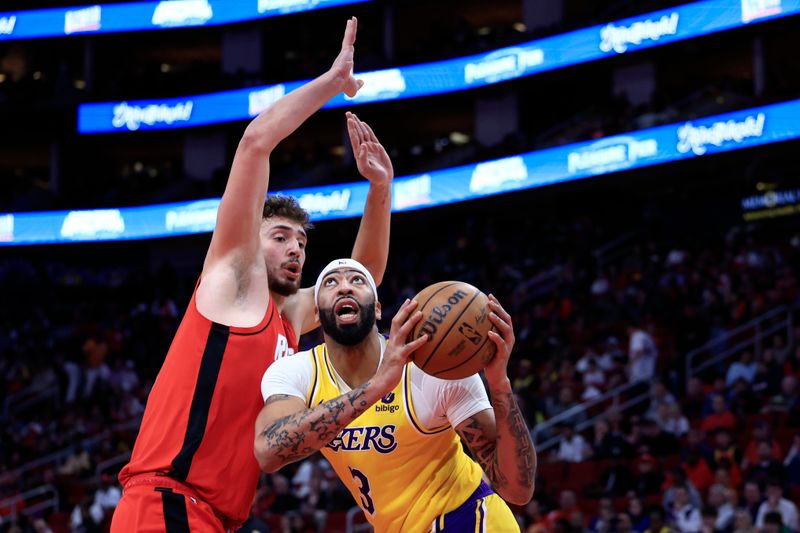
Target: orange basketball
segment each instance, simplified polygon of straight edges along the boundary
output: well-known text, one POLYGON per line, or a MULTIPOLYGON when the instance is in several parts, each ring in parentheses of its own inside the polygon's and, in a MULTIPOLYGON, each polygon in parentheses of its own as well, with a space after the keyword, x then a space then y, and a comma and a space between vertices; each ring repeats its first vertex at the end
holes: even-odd
POLYGON ((423 313, 423 317, 409 335, 412 340, 427 334, 430 340, 412 355, 412 359, 418 367, 430 375, 445 379, 459 379, 473 375, 483 369, 495 354, 496 346, 487 333, 494 328, 489 318, 488 297, 471 284, 455 281, 448 281, 434 284, 422 290, 414 298, 418 303, 418 310, 423 313))

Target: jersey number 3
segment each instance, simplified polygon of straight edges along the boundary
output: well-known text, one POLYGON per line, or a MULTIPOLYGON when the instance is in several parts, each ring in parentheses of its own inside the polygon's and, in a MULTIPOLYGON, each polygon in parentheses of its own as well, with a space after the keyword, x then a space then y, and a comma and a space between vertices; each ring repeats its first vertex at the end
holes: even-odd
POLYGON ((368 478, 360 471, 351 467, 348 467, 354 479, 358 481, 360 485, 359 487, 359 491, 362 497, 362 507, 368 514, 373 515, 375 511, 374 503, 371 496, 371 490, 368 478))

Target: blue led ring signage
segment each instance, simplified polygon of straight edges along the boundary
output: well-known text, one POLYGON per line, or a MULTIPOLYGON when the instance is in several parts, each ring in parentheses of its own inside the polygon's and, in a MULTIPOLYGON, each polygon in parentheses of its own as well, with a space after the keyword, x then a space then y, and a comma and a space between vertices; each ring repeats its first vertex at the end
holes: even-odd
MULTIPOLYGON (((787 102, 633 132, 588 142, 576 143, 484 162, 394 179, 393 186, 393 211, 403 211, 425 208, 592 177, 610 173, 800 138, 800 99, 787 102)), ((141 239, 208 232, 214 229, 219 198, 198 201, 127 208, 53 212, 0 214, 0 245, 40 244, 141 239)), ((369 184, 362 182, 281 191, 296 197, 315 221, 361 216, 369 184)))

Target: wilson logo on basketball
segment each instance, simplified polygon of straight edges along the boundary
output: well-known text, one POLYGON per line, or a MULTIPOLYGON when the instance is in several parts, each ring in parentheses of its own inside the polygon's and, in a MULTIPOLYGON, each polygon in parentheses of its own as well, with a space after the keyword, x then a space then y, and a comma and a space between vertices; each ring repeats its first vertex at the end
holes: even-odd
POLYGON ((430 314, 420 328, 419 337, 427 334, 431 339, 438 329, 438 326, 442 324, 444 320, 452 309, 456 305, 469 295, 462 290, 457 290, 448 298, 447 303, 440 306, 433 307, 430 314))

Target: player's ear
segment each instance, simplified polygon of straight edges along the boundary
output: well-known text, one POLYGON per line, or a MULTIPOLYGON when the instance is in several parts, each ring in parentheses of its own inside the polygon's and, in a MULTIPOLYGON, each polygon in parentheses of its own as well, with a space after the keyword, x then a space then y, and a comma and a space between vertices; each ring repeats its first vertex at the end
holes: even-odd
POLYGON ((314 315, 315 321, 318 325, 320 322, 320 317, 319 308, 316 304, 314 307, 314 315))
POLYGON ((381 318, 381 306, 380 302, 376 301, 375 306, 375 312, 376 320, 380 320, 381 318))

